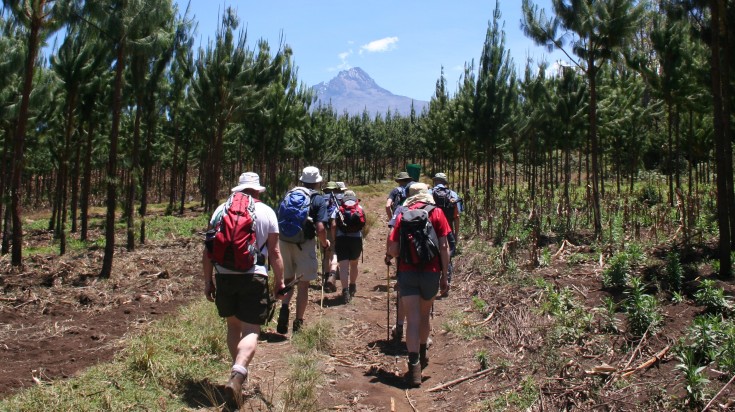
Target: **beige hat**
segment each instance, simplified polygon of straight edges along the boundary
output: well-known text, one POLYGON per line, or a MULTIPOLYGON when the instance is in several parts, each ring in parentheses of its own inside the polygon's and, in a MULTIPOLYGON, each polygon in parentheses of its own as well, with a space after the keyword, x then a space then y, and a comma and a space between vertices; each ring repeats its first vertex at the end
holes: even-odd
POLYGON ((308 166, 303 169, 302 174, 299 180, 304 183, 309 183, 309 184, 321 182, 323 180, 318 168, 313 166, 308 166))
POLYGON ((324 189, 325 190, 340 190, 340 186, 335 182, 333 181, 329 181, 324 189))
POLYGON ((438 173, 433 177, 433 180, 439 180, 444 182, 445 183, 449 182, 448 181, 447 176, 445 173, 440 173, 442 172, 438 173))
POLYGON ((245 172, 240 175, 239 179, 238 186, 231 189, 231 192, 238 192, 242 191, 246 189, 253 189, 259 192, 264 192, 266 188, 260 185, 259 178, 259 174, 252 172, 245 172))
POLYGON ((428 194, 429 192, 429 188, 427 184, 423 183, 413 183, 409 188, 408 193, 408 197, 411 197, 415 195, 423 193, 428 194))

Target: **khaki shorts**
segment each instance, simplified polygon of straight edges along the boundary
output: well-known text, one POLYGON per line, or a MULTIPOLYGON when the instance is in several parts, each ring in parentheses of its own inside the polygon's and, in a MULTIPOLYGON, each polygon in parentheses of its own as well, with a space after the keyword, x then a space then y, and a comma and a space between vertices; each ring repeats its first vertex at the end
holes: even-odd
POLYGON ((297 276, 301 275, 301 281, 311 281, 317 279, 318 263, 316 245, 316 239, 310 239, 301 244, 292 243, 281 241, 279 243, 284 264, 284 280, 287 281, 297 276))

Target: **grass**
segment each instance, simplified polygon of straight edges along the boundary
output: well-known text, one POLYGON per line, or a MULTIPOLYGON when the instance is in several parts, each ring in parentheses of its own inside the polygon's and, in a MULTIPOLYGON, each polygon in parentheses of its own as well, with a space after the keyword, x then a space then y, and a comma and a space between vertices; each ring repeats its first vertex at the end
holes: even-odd
MULTIPOLYGON (((114 361, 92 367, 75 378, 37 386, 0 401, 0 411, 72 410, 77 411, 122 410, 145 410, 178 411, 218 405, 219 399, 212 382, 225 381, 230 361, 225 339, 226 335, 224 321, 217 315, 215 306, 203 299, 179 310, 178 314, 153 323, 143 335, 127 338, 114 361)), ((322 355, 334 346, 334 327, 327 321, 321 320, 304 327, 291 341, 298 353, 286 357, 288 368, 283 383, 274 382, 268 390, 273 392, 262 394, 268 399, 279 398, 276 403, 277 409, 287 411, 309 411, 318 409, 318 385, 324 380, 320 362, 322 355)))
POLYGON ((150 409, 175 411, 200 406, 190 404, 183 395, 192 384, 199 390, 203 390, 207 380, 224 374, 229 356, 226 349, 224 324, 211 303, 202 300, 181 309, 177 316, 166 318, 153 324, 146 334, 128 339, 114 361, 92 367, 73 379, 40 385, 0 401, 0 411, 68 410, 83 411, 110 410, 146 410, 150 409))
POLYGON ((442 328, 444 331, 452 333, 465 340, 472 340, 482 338, 486 332, 486 326, 478 326, 470 320, 468 314, 462 311, 457 311, 450 314, 448 320, 442 324, 442 328))
MULTIPOLYGON (((168 216, 158 214, 146 216, 146 236, 148 241, 156 242, 179 238, 189 238, 197 233, 205 230, 208 223, 208 217, 205 213, 195 217, 168 216)), ((67 252, 74 252, 87 250, 91 247, 101 248, 105 245, 104 234, 97 238, 84 242, 78 239, 78 234, 67 233, 67 252)), ((24 255, 51 255, 59 253, 59 239, 53 239, 49 244, 34 242, 34 246, 24 248, 24 255)), ((49 215, 34 215, 34 219, 26 219, 23 230, 27 232, 48 230, 49 215)), ((89 220, 89 228, 104 227, 104 219, 94 218, 89 220)), ((125 231, 127 227, 125 220, 117 220, 115 224, 116 231, 125 231)), ((136 216, 135 226, 136 238, 138 237, 140 229, 140 218, 136 216)), ((119 233, 115 242, 124 242, 125 235, 119 233)), ((164 203, 163 206, 157 204, 154 209, 166 208, 164 203)), ((67 223, 67 230, 71 229, 71 224, 67 223)))

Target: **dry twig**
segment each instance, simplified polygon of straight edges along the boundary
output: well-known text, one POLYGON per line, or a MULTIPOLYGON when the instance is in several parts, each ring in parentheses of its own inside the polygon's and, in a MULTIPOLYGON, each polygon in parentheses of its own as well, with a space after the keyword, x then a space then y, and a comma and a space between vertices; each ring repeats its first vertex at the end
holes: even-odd
POLYGON ((648 360, 637 367, 631 370, 625 372, 620 376, 627 377, 640 370, 645 369, 651 366, 662 359, 670 349, 672 345, 668 345, 663 349, 648 360))
POLYGON ((705 406, 702 410, 702 412, 705 412, 711 405, 723 392, 735 379, 735 375, 733 375, 733 376, 720 390, 705 406))
POLYGON ((495 369, 485 369, 471 375, 459 378, 441 385, 435 387, 427 390, 427 392, 436 392, 441 390, 446 389, 466 381, 474 378, 488 374, 495 369))
POLYGON ((406 389, 405 394, 409 404, 413 410, 414 412, 418 412, 416 408, 413 404, 413 403, 408 394, 408 389, 406 389))

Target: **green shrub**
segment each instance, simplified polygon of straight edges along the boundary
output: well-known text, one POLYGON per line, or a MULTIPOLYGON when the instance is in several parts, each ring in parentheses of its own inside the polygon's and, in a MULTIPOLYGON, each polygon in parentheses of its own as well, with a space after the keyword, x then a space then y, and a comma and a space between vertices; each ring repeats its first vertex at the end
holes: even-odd
POLYGON ((606 288, 621 289, 625 287, 628 281, 630 269, 629 259, 627 254, 622 252, 615 255, 610 259, 608 267, 603 272, 603 286, 606 288))
POLYGON ((642 280, 636 276, 630 279, 630 289, 625 292, 627 296, 626 303, 626 314, 628 323, 629 331, 633 336, 643 336, 647 331, 652 334, 655 332, 662 321, 662 317, 658 303, 655 297, 645 293, 645 286, 642 280))
POLYGON ((683 374, 686 391, 686 403, 691 407, 698 408, 702 406, 706 397, 706 387, 709 381, 702 372, 707 366, 700 366, 692 349, 687 347, 682 349, 681 353, 677 357, 680 363, 676 365, 675 369, 683 374))
POLYGON ((666 260, 665 275, 669 290, 673 292, 677 292, 681 291, 683 284, 684 272, 682 264, 681 265, 679 254, 674 251, 668 253, 666 260))
POLYGON ((695 294, 695 302, 699 305, 705 306, 707 312, 713 313, 728 314, 731 310, 731 305, 727 298, 725 297, 723 289, 715 286, 715 281, 709 279, 705 279, 700 283, 700 287, 695 294))

